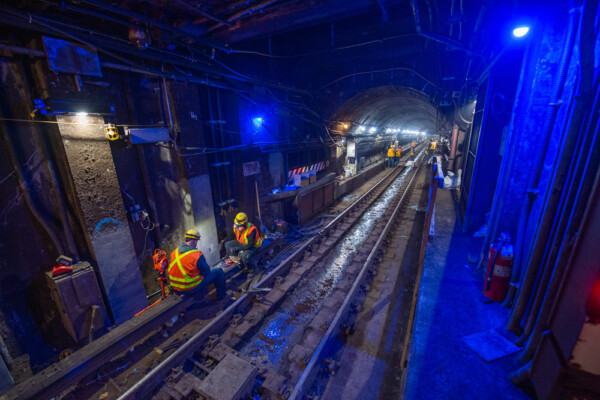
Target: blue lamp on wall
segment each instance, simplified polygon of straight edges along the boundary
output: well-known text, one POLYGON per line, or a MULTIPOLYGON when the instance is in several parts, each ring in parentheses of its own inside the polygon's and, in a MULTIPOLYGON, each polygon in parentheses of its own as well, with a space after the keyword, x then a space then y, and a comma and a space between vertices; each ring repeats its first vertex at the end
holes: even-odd
POLYGON ((525 36, 529 33, 530 27, 525 25, 521 25, 516 27, 512 30, 513 37, 519 39, 525 36))
POLYGON ((251 120, 256 128, 260 128, 264 122, 262 117, 256 117, 251 120))

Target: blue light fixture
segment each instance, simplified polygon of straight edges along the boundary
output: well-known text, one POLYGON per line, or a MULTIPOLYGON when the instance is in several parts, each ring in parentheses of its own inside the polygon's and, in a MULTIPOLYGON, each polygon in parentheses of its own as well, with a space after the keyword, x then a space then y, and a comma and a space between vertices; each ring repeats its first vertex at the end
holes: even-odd
POLYGON ((513 35, 515 38, 519 38, 523 37, 527 35, 530 29, 529 26, 519 26, 513 29, 513 35))
POLYGON ((261 117, 256 117, 252 119, 252 121, 256 128, 260 128, 262 126, 263 122, 263 118, 261 117))

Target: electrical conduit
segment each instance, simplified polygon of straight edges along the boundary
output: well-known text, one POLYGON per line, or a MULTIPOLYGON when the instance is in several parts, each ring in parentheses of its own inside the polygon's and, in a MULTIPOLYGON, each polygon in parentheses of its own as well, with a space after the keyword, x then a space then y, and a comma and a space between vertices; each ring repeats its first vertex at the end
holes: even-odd
POLYGON ((528 195, 523 205, 518 223, 517 238, 515 245, 515 261, 511 278, 511 284, 505 304, 510 304, 514 300, 518 287, 519 295, 508 324, 509 331, 518 331, 518 327, 526 309, 529 298, 534 285, 537 274, 535 268, 527 268, 523 281, 520 287, 521 267, 523 260, 523 248, 527 223, 535 198, 533 194, 537 189, 549 143, 549 139, 553 128, 558 109, 557 105, 562 93, 577 30, 579 12, 579 8, 572 8, 569 12, 568 25, 556 77, 548 106, 546 117, 541 134, 528 184, 528 195))

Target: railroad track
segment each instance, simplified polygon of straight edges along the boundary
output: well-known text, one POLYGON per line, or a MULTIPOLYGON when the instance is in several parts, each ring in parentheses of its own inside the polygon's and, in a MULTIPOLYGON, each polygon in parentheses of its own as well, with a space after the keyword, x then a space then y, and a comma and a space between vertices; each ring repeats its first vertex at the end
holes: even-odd
MULTIPOLYGON (((5 398, 109 399, 118 397, 122 399, 149 398, 156 394, 158 398, 183 398, 181 391, 190 393, 202 383, 197 376, 218 376, 218 367, 233 361, 265 380, 261 386, 273 398, 297 397, 314 376, 314 369, 322 364, 322 350, 339 329, 350 329, 348 325, 344 326, 344 318, 348 307, 355 311, 361 307, 352 298, 356 297, 355 277, 364 280, 365 265, 374 263, 371 253, 382 246, 382 239, 390 228, 385 222, 392 211, 396 212, 403 196, 392 196, 386 213, 380 209, 374 212, 385 215, 369 228, 370 234, 345 270, 341 286, 331 286, 325 305, 313 310, 312 318, 303 325, 298 325, 298 331, 309 329, 313 334, 312 346, 297 345, 285 356, 293 361, 286 370, 289 380, 254 357, 246 356, 234 350, 249 340, 248 336, 258 329, 296 287, 302 287, 310 273, 318 270, 329 252, 345 238, 363 215, 402 174, 409 174, 406 168, 395 168, 313 237, 296 246, 288 245, 273 261, 287 254, 283 261, 272 265, 267 274, 258 276, 249 283, 239 273, 228 280, 228 288, 237 287, 241 297, 220 313, 210 302, 204 301, 200 307, 192 307, 188 299, 182 301, 179 309, 189 309, 186 313, 167 319, 162 329, 155 329, 140 341, 128 340, 138 348, 122 346, 120 354, 112 350, 116 356, 104 357, 111 362, 78 367, 75 362, 60 381, 52 378, 52 374, 61 369, 46 371, 31 382, 38 382, 39 388, 25 385, 5 398), (228 354, 228 361, 221 363, 228 354), (338 309, 344 312, 337 316, 338 309)), ((405 184, 412 180, 413 176, 404 178, 405 184)), ((244 383, 254 382, 254 378, 247 378, 244 383)), ((396 191, 405 193, 404 188, 398 187, 396 191)), ((165 321, 158 318, 159 325, 165 321)))
MULTIPOLYGON (((220 314, 199 330, 119 397, 119 399, 172 398, 186 398, 197 390, 211 396, 211 390, 218 390, 221 398, 235 398, 241 393, 251 391, 258 379, 261 383, 258 389, 268 398, 301 398, 323 365, 323 357, 330 344, 341 333, 351 333, 352 327, 347 315, 361 311, 360 297, 364 290, 364 280, 373 275, 378 255, 384 245, 403 202, 420 168, 395 169, 336 218, 313 238, 308 240, 259 281, 254 288, 258 291, 269 288, 269 292, 244 294, 220 314), (291 301, 303 309, 302 322, 281 319, 275 325, 287 327, 287 323, 297 326, 294 334, 279 330, 275 335, 294 336, 299 342, 284 351, 283 370, 285 376, 259 357, 248 356, 235 349, 251 342, 254 335, 274 322, 267 317, 275 314, 290 315, 290 309, 281 311, 280 307, 294 290, 307 285, 324 267, 329 253, 349 236, 358 234, 367 237, 353 248, 352 257, 346 257, 346 265, 320 290, 325 294, 316 299, 310 296, 303 302, 291 301), (351 231, 366 214, 371 223, 351 231), (384 207, 372 206, 378 201, 386 202, 384 207)), ((349 243, 341 243, 342 253, 347 256, 349 243)), ((296 316, 300 313, 296 308, 291 314, 296 316)))

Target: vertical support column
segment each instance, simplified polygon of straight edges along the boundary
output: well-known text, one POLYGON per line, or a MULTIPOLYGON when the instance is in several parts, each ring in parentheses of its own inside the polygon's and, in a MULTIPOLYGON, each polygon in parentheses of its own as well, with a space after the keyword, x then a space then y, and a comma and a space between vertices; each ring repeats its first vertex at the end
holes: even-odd
POLYGON ((347 144, 347 158, 346 156, 347 163, 345 167, 346 171, 346 176, 352 176, 356 175, 357 171, 357 161, 356 142, 352 141, 348 141, 347 144))
POLYGON ((216 228, 210 179, 208 174, 202 174, 194 177, 188 177, 189 193, 189 199, 185 199, 185 203, 191 205, 193 220, 187 223, 187 229, 192 228, 197 229, 201 235, 197 248, 203 252, 209 265, 213 265, 217 263, 220 258, 217 232, 216 228))
POLYGON ((456 155, 456 151, 458 136, 458 132, 459 128, 457 124, 454 124, 452 131, 451 145, 448 170, 454 170, 454 163, 456 155))
POLYGON ((88 236, 86 239, 94 255, 103 288, 115 322, 122 323, 148 305, 132 238, 130 233, 109 143, 104 134, 103 117, 77 116, 57 116, 58 125, 79 204, 82 218, 85 223, 88 236))

